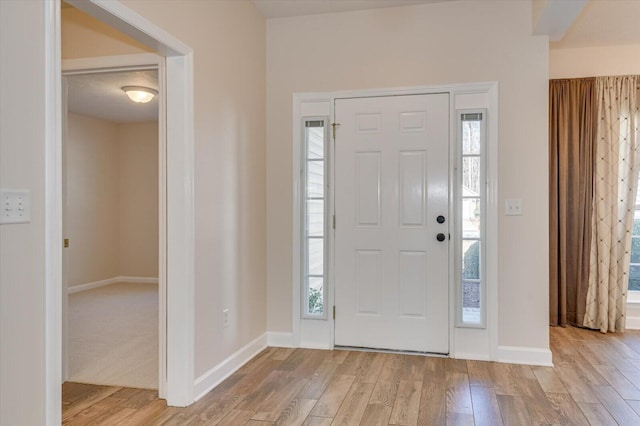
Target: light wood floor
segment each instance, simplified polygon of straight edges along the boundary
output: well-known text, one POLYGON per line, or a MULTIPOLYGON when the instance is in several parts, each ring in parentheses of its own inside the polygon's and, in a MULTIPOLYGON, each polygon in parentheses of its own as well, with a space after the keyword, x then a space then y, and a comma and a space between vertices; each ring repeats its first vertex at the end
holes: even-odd
POLYGON ((608 334, 572 328, 550 328, 555 367, 539 367, 382 353, 268 348, 206 396, 188 408, 167 407, 154 391, 67 383, 63 387, 63 420, 64 424, 147 425, 327 425, 331 424, 354 425, 509 425, 547 424, 570 425, 640 425, 640 332, 632 331, 621 334, 608 334))

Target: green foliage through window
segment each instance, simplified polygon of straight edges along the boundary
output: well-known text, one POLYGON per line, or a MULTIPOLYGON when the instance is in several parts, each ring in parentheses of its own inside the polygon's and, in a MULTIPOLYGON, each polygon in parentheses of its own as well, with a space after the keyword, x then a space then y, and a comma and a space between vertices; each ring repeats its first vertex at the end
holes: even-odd
POLYGON ((309 290, 309 313, 314 314, 323 313, 324 311, 323 306, 324 308, 323 301, 323 294, 322 290, 311 287, 309 290))
POLYGON ((463 263, 463 279, 478 279, 478 272, 480 268, 480 241, 475 241, 464 254, 463 263))

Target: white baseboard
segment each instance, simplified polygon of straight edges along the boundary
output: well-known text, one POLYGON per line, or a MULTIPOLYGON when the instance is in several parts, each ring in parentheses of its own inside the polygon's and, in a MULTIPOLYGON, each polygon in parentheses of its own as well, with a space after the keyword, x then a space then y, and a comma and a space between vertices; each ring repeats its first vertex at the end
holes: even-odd
POLYGON ((456 353, 451 355, 452 358, 465 360, 482 361, 490 361, 490 357, 486 354, 482 353, 476 353, 462 352, 460 353, 456 353))
POLYGON ((92 289, 108 285, 113 284, 118 282, 118 277, 114 277, 107 279, 78 285, 74 286, 68 288, 68 293, 71 294, 92 289))
POLYGON ((267 347, 267 335, 265 333, 243 347, 228 357, 220 363, 195 380, 194 385, 194 394, 196 395, 195 402, 201 398, 214 388, 267 347))
POLYGON ((536 365, 545 366, 553 366, 552 359, 552 352, 548 349, 525 347, 499 346, 497 353, 497 362, 516 364, 536 365))
POLYGON ((267 342, 268 346, 275 347, 285 347, 290 348, 294 347, 293 342, 293 334, 289 332, 267 332, 267 342))
POLYGON ((156 277, 141 277, 123 276, 119 276, 121 277, 116 277, 118 278, 118 282, 137 283, 141 283, 158 284, 160 280, 156 277))
POLYGON ((119 276, 116 277, 74 286, 68 288, 68 293, 71 294, 92 289, 116 283, 120 282, 135 283, 153 283, 157 284, 159 282, 158 278, 150 277, 135 277, 119 276))
POLYGON ((626 326, 625 328, 629 330, 640 330, 640 317, 627 317, 626 320, 626 326))
POLYGON ((626 310, 626 324, 625 328, 631 330, 640 330, 640 291, 629 291, 628 296, 626 310))
POLYGON ((325 350, 329 350, 333 349, 333 345, 326 343, 328 342, 321 341, 323 342, 318 341, 306 340, 307 341, 302 341, 300 344, 300 348, 311 349, 325 350))

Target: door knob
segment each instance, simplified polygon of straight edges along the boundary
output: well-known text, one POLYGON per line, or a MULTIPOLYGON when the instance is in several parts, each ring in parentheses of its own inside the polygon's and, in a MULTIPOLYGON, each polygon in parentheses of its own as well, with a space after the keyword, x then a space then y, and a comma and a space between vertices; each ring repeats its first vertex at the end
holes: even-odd
POLYGON ((437 223, 441 224, 445 222, 446 219, 445 218, 443 215, 439 215, 438 217, 437 215, 437 223))
POLYGON ((444 241, 446 238, 445 234, 443 233, 438 233, 436 237, 436 239, 440 242, 444 241))

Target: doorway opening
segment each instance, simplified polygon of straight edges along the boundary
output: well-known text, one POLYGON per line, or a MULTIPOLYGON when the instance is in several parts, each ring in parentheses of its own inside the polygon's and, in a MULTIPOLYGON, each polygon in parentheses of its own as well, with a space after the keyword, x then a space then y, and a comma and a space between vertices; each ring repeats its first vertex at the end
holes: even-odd
POLYGON ((63 313, 67 332, 63 380, 72 382, 151 389, 158 389, 166 374, 159 360, 164 358, 164 349, 158 344, 167 340, 159 320, 164 310, 160 305, 160 272, 167 267, 158 261, 167 257, 160 251, 159 240, 164 233, 160 224, 161 211, 164 207, 159 200, 161 178, 166 172, 159 170, 159 141, 159 102, 157 97, 146 103, 133 103, 121 88, 132 85, 149 88, 158 93, 158 69, 154 67, 147 70, 65 73, 62 80, 67 103, 63 147, 63 223, 65 240, 63 258, 63 289, 67 290, 63 313))
MULTIPOLYGON (((186 406, 194 402, 194 241, 193 92, 193 51, 190 47, 119 2, 105 2, 78 0, 66 0, 69 4, 136 40, 159 54, 159 88, 165 93, 166 109, 160 111, 160 119, 165 118, 165 126, 161 130, 165 132, 166 146, 159 154, 166 163, 159 168, 166 171, 163 190, 159 194, 165 201, 166 241, 159 244, 166 249, 165 269, 166 291, 158 296, 166 298, 159 306, 166 306, 165 313, 159 317, 166 332, 166 342, 160 342, 160 346, 165 348, 166 358, 159 362, 166 372, 166 386, 163 390, 161 380, 159 394, 171 406, 186 406)), ((61 393, 63 354, 63 291, 62 162, 62 143, 63 115, 61 77, 62 73, 61 41, 61 0, 53 0, 42 4, 46 9, 45 30, 46 74, 44 103, 46 110, 46 153, 45 158, 46 180, 46 288, 46 381, 45 386, 47 424, 59 424, 61 420, 61 393)), ((81 59, 74 65, 76 70, 100 68, 116 69, 124 65, 118 57, 98 58, 100 64, 88 66, 81 59)))

